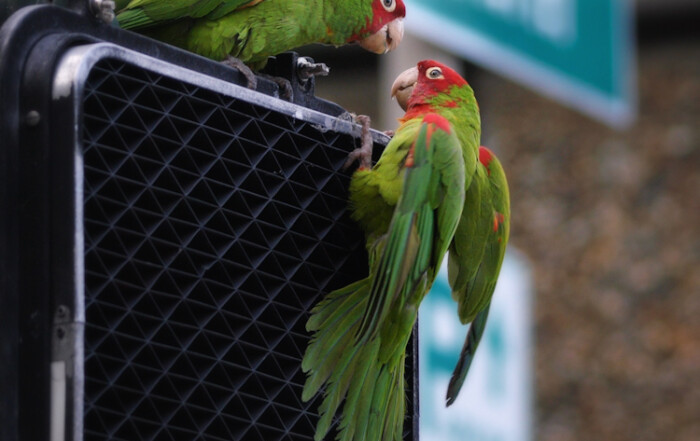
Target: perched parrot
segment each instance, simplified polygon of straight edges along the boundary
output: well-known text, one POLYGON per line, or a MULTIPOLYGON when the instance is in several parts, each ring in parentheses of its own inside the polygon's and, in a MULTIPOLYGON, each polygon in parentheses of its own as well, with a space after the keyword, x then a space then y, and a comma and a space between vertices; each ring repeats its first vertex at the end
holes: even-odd
POLYGON ((365 232, 370 269, 368 277, 330 293, 314 307, 306 329, 313 333, 302 362, 302 369, 308 374, 301 398, 308 401, 326 384, 314 440, 322 440, 330 428, 334 414, 345 399, 337 439, 343 441, 392 441, 402 439, 405 408, 405 349, 417 316, 418 307, 433 283, 445 254, 449 251, 448 277, 462 323, 473 322, 447 393, 447 405, 453 402, 462 384, 484 327, 509 234, 509 198, 505 175, 496 157, 487 149, 479 147, 480 117, 472 89, 455 71, 439 63, 427 60, 400 74, 391 89, 406 112, 394 136, 373 169, 365 156, 350 180, 351 214, 365 232))
POLYGON ((116 0, 117 21, 122 28, 136 30, 152 37, 218 61, 234 57, 256 70, 265 66, 268 57, 306 44, 323 43, 338 46, 355 42, 367 50, 380 54, 394 49, 399 43, 403 35, 403 19, 405 12, 404 0, 116 0))

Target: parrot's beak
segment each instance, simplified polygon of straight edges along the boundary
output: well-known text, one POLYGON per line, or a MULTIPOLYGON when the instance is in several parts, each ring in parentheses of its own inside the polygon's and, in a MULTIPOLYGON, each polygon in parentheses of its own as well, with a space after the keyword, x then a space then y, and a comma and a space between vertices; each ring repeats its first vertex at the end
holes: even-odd
POLYGON ((404 111, 406 111, 409 98, 418 79, 418 71, 417 67, 412 67, 402 72, 395 80, 391 88, 391 96, 396 98, 397 102, 404 111))
POLYGON ((378 31, 359 41, 358 44, 366 50, 379 54, 383 54, 396 48, 402 40, 404 28, 402 19, 395 19, 382 27, 378 31))

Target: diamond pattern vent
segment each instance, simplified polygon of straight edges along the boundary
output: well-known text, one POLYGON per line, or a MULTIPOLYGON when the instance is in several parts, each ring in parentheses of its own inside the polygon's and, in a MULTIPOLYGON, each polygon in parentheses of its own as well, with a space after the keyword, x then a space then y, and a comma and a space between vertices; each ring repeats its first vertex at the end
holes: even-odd
POLYGON ((366 266, 361 237, 345 213, 348 176, 338 171, 356 142, 350 135, 316 129, 312 124, 233 98, 194 86, 114 60, 103 60, 93 68, 85 88, 83 125, 86 304, 84 430, 86 440, 311 440, 320 400, 304 404, 300 399, 304 378, 299 365, 308 338, 304 326, 309 310, 323 293, 363 276, 366 266))

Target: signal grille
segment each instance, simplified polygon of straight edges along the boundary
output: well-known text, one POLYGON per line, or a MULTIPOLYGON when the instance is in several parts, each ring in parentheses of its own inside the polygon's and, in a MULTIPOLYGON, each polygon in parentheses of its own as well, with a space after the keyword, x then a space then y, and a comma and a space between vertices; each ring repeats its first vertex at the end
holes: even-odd
POLYGON ((84 431, 87 440, 312 440, 320 399, 304 404, 300 399, 304 377, 299 364, 308 339, 304 326, 310 309, 324 293, 361 277, 366 270, 362 236, 345 214, 349 175, 338 172, 356 141, 351 135, 327 130, 278 112, 115 60, 106 59, 93 66, 84 89, 82 129, 84 180, 85 297, 86 301, 84 431))

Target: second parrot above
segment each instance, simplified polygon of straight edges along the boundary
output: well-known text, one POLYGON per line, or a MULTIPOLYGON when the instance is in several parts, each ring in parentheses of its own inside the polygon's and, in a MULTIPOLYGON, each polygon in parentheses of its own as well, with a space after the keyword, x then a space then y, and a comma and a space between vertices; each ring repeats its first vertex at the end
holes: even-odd
POLYGON ((380 54, 394 49, 402 39, 405 10, 403 0, 116 0, 117 20, 120 26, 218 61, 233 57, 238 59, 256 71, 265 66, 268 57, 308 44, 320 43, 338 46, 355 43, 372 52, 380 54))

